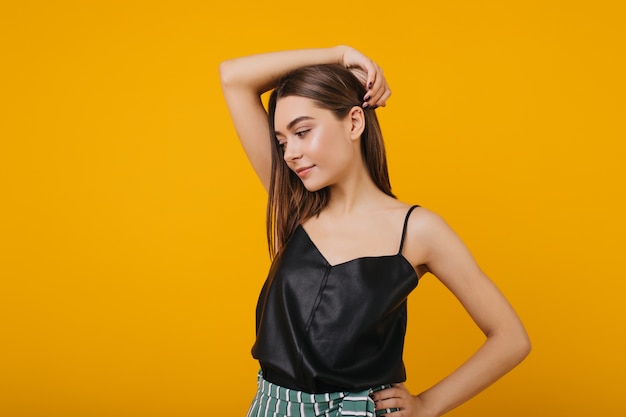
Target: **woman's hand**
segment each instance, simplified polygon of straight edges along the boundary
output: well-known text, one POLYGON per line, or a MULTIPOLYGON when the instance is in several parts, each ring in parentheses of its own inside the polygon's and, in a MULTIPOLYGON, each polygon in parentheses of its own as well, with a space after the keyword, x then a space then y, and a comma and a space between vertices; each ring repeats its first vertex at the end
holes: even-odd
POLYGON ((343 47, 342 64, 352 72, 361 82, 367 91, 363 99, 363 108, 385 106, 387 101, 391 94, 391 91, 387 83, 382 70, 376 63, 360 52, 353 48, 349 47, 343 47))
POLYGON ((375 392, 370 396, 375 402, 376 406, 376 410, 393 409, 398 409, 398 411, 389 412, 384 415, 386 417, 436 417, 436 414, 428 411, 425 406, 422 400, 419 396, 413 396, 407 389, 403 383, 395 384, 390 388, 375 392))

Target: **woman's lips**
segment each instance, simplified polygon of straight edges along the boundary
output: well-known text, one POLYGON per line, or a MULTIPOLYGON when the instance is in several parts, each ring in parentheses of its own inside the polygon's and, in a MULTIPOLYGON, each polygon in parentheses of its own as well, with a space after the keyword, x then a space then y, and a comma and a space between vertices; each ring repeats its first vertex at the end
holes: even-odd
POLYGON ((312 169, 315 165, 311 165, 313 166, 299 168, 295 171, 298 176, 302 178, 306 176, 312 169))

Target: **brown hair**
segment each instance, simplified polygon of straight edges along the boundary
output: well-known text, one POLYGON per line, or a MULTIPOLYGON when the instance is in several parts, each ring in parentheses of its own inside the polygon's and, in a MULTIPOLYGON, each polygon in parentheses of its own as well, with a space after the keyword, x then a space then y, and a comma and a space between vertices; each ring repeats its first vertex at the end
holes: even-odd
MULTIPOLYGON (((272 155, 272 166, 267 208, 266 230, 269 249, 272 257, 280 252, 299 224, 311 217, 319 214, 329 201, 330 193, 327 187, 314 192, 307 191, 299 177, 283 161, 283 151, 276 140, 274 119, 277 100, 289 96, 298 96, 308 98, 314 101, 317 107, 331 111, 338 120, 345 118, 353 107, 361 104, 366 91, 364 87, 352 72, 339 64, 324 64, 300 68, 284 76, 270 95, 268 109, 272 155)), ((365 113, 366 124, 361 137, 361 153, 371 178, 381 191, 393 197, 390 184, 384 145, 379 123, 374 110, 365 113)))

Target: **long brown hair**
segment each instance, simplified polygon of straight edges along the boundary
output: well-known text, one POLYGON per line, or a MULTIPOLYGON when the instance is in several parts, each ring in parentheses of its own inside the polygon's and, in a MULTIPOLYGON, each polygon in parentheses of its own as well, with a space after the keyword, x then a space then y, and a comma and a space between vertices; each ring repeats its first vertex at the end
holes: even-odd
MULTIPOLYGON (((270 95, 268 109, 272 155, 272 166, 267 208, 266 230, 269 250, 272 257, 280 252, 299 224, 313 216, 318 215, 329 202, 330 194, 328 187, 312 192, 307 190, 297 175, 288 167, 283 159, 283 152, 276 139, 274 119, 277 100, 289 96, 298 96, 308 98, 314 101, 317 107, 331 111, 338 120, 345 118, 353 107, 361 104, 366 91, 364 87, 352 72, 339 64, 324 64, 300 68, 284 76, 270 95)), ((361 137, 361 153, 371 178, 380 190, 393 197, 389 179, 385 150, 380 126, 374 110, 365 111, 365 127, 361 137)))

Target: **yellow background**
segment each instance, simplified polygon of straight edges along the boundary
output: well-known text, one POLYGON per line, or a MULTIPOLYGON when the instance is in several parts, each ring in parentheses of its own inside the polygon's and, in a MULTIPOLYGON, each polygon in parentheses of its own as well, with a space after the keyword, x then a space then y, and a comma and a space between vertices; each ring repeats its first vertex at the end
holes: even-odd
MULTIPOLYGON (((350 44, 370 55, 383 67, 394 93, 388 107, 379 111, 386 138, 394 190, 402 200, 423 205, 441 214, 465 240, 483 268, 509 297, 527 326, 535 349, 524 363, 484 393, 453 412, 451 416, 551 416, 626 415, 623 390, 626 385, 625 296, 625 120, 624 10, 621 1, 375 1, 345 2, 323 0, 304 2, 268 2, 4 1, 0 7, 1 78, 0 141, 1 210, 0 239, 0 413, 1 417, 243 416, 254 394, 257 365, 248 352, 254 339, 254 307, 269 264, 264 238, 265 196, 238 143, 220 93, 218 62, 239 55, 285 49, 350 44)), ((410 388, 416 392, 436 382, 476 349, 483 338, 450 294, 431 275, 412 293, 406 354, 410 388)))

